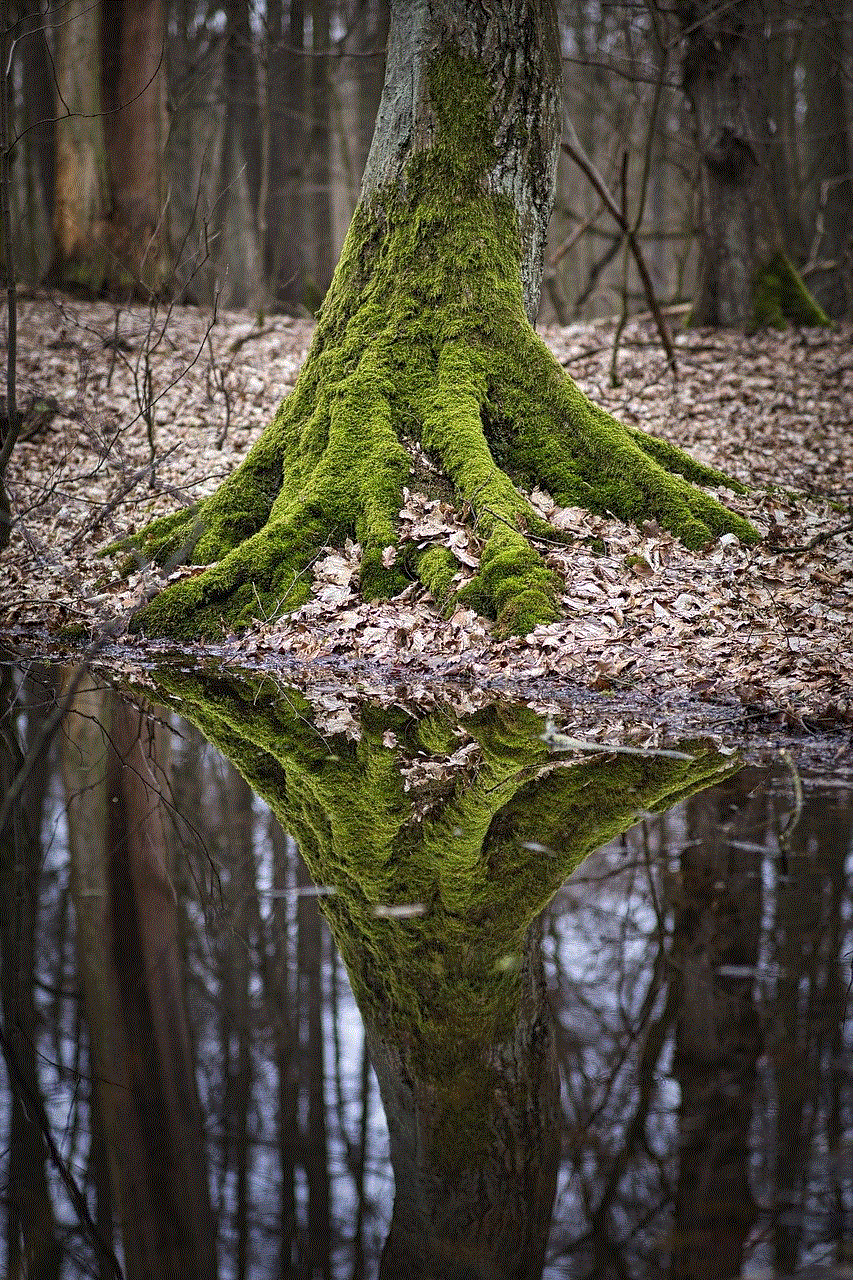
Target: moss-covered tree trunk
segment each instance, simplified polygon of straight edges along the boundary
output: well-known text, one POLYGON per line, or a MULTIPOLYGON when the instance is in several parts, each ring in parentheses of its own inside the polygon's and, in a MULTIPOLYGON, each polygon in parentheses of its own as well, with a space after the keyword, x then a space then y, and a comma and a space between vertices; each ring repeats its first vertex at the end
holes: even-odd
POLYGON ((680 0, 678 8, 684 34, 683 84, 692 109, 700 169, 701 199, 701 261, 698 294, 693 311, 693 323, 749 330, 765 325, 826 324, 828 319, 812 299, 786 253, 772 196, 766 19, 764 0, 748 0, 732 5, 713 0, 680 0))
POLYGON ((154 523, 129 545, 164 564, 186 559, 213 567, 162 592, 137 619, 146 633, 210 638, 296 607, 310 592, 310 565, 322 547, 355 537, 361 546, 361 589, 365 598, 390 597, 418 577, 444 607, 460 599, 497 620, 500 631, 522 633, 557 616, 556 582, 537 551, 542 539, 565 539, 535 514, 523 490, 539 483, 562 505, 580 505, 631 520, 653 516, 695 548, 725 530, 753 540, 755 530, 688 483, 726 484, 723 475, 697 464, 672 445, 617 422, 584 397, 538 338, 531 325, 537 309, 545 233, 552 199, 559 124, 560 56, 551 0, 509 0, 483 5, 471 0, 398 0, 392 11, 386 80, 362 193, 299 383, 239 470, 214 495, 195 508, 154 523), (398 520, 404 485, 451 494, 476 528, 482 550, 478 573, 460 594, 450 550, 418 548, 400 538, 398 520))

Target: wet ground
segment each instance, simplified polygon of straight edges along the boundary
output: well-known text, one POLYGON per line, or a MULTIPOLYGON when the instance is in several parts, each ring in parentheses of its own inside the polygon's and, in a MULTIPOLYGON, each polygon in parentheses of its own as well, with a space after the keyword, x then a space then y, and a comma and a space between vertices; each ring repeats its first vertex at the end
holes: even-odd
POLYGON ((848 736, 695 703, 678 707, 530 687, 511 700, 463 684, 402 689, 370 672, 331 673, 297 689, 287 673, 125 659, 103 652, 97 673, 21 657, 3 667, 2 1050, 0 1121, 7 1274, 60 1275, 323 1277, 713 1278, 853 1275, 853 1079, 851 1075, 853 763, 848 736))

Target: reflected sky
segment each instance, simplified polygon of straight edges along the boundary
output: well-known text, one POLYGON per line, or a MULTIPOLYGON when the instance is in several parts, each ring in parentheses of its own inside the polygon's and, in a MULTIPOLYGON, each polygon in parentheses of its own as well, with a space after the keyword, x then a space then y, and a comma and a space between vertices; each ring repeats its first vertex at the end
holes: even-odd
MULTIPOLYGON (((362 705, 342 723, 270 679, 223 673, 209 677, 163 669, 145 707, 88 677, 16 801, 3 833, 2 1016, 5 1071, 0 1099, 6 1274, 261 1277, 717 1277, 787 1275, 811 1266, 828 1275, 853 1262, 850 1057, 851 861, 853 798, 849 774, 800 772, 792 759, 746 764, 703 743, 668 744, 671 753, 557 750, 544 722, 526 708, 499 704, 460 717, 447 706, 362 705)), ((60 670, 4 668, 3 787, 8 797, 68 678, 60 670)))

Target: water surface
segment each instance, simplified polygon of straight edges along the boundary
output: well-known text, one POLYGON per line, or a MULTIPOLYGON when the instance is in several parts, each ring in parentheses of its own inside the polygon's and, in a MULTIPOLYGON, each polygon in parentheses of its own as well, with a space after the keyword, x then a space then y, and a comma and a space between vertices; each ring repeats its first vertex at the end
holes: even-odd
MULTIPOLYGON (((3 832, 2 1013, 5 1071, 0 1098, 8 1274, 59 1275, 334 1277, 718 1277, 846 1273, 853 1259, 850 1037, 852 788, 850 768, 801 769, 795 756, 745 760, 719 743, 667 743, 668 753, 555 750, 554 733, 528 709, 500 703, 463 716, 436 702, 427 712, 405 703, 320 706, 266 678, 172 670, 155 677, 158 703, 143 708, 94 678, 80 686, 43 762, 30 773, 3 832)), ((7 797, 54 704, 65 672, 4 668, 4 786, 7 797)))

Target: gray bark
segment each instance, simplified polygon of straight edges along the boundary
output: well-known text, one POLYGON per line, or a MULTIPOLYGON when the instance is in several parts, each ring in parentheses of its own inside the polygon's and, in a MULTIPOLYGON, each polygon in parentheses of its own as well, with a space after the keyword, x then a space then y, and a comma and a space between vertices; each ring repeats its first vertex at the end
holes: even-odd
POLYGON ((551 0, 506 0, 481 4, 471 0, 398 0, 392 4, 385 82, 374 135, 363 178, 362 195, 365 200, 388 185, 403 186, 405 166, 414 153, 431 147, 437 122, 429 93, 429 71, 438 53, 449 46, 478 60, 493 86, 495 160, 484 184, 491 194, 509 196, 517 212, 522 248, 522 281, 527 315, 534 321, 538 309, 547 227, 553 202, 560 133, 561 95, 561 62, 556 16, 551 0))
POLYGON ((853 312, 853 127, 853 120, 848 122, 846 107, 846 66, 853 53, 853 19, 846 19, 843 0, 816 3, 805 19, 804 58, 806 113, 806 143, 810 234, 812 238, 810 260, 829 264, 809 274, 808 283, 816 298, 830 316, 841 318, 853 312))
POLYGON ((679 12, 685 33, 682 82, 691 104, 700 159, 702 260, 699 287, 693 318, 695 323, 745 329, 751 324, 754 308, 754 285, 756 269, 768 262, 779 241, 768 189, 768 156, 769 138, 763 8, 759 0, 747 0, 735 6, 718 4, 716 0, 702 0, 698 3, 680 3, 679 12))

